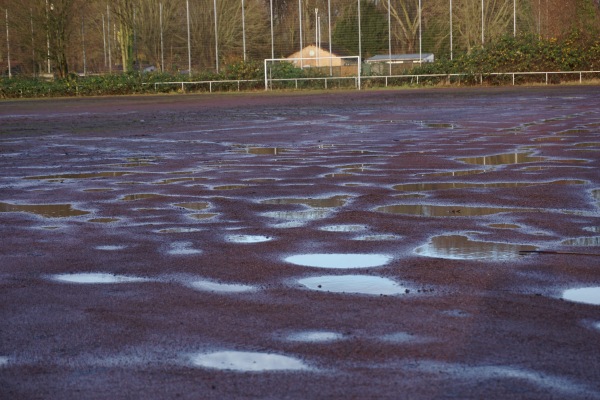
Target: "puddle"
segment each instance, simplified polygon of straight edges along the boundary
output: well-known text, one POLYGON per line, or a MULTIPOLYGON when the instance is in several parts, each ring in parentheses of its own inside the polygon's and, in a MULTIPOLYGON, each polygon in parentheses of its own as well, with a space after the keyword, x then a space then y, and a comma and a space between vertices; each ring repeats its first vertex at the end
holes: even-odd
POLYGON ((337 269, 351 269, 377 267, 385 265, 391 261, 392 257, 381 254, 304 254, 286 257, 285 261, 293 264, 310 267, 337 269))
POLYGON ((253 292, 257 290, 257 288, 253 286, 248 285, 236 284, 230 284, 220 283, 212 281, 206 280, 197 280, 190 283, 189 285, 196 290, 213 292, 226 293, 240 293, 253 292))
POLYGON ((297 220, 304 221, 321 219, 325 218, 329 216, 331 212, 327 210, 312 210, 308 211, 281 211, 267 212, 260 214, 266 217, 277 219, 290 220, 297 220))
POLYGON ((199 220, 203 220, 210 219, 218 215, 217 213, 196 213, 198 214, 193 214, 187 215, 190 217, 199 220))
POLYGON ((394 214, 413 215, 429 217, 462 217, 483 216, 511 212, 534 212, 538 211, 534 209, 516 208, 477 207, 469 206, 449 206, 427 205, 407 205, 398 205, 377 207, 374 211, 394 214))
POLYGON ((122 245, 99 245, 101 246, 96 246, 95 249, 105 251, 116 251, 125 249, 128 246, 122 245))
POLYGON ((90 214, 90 212, 81 210, 73 209, 71 204, 58 204, 36 205, 17 205, 0 202, 0 212, 23 212, 35 214, 47 218, 55 218, 72 217, 90 214))
POLYGON ((422 123, 422 126, 429 128, 438 129, 455 129, 455 125, 451 123, 422 123))
POLYGON ((184 208, 189 210, 200 211, 205 209, 209 207, 211 205, 207 202, 190 202, 188 203, 182 203, 174 204, 174 206, 184 208))
POLYGON ((404 332, 397 332, 381 336, 380 340, 391 343, 404 344, 418 344, 432 341, 430 339, 404 332))
POLYGON ((493 228, 500 229, 518 229, 522 227, 520 226, 515 224, 503 223, 496 223, 492 224, 488 224, 488 226, 493 228))
POLYGON ((561 244, 563 245, 570 246, 593 247, 600 247, 600 236, 595 236, 597 237, 586 237, 574 238, 562 241, 561 244))
POLYGON ((475 157, 457 158, 457 160, 468 164, 485 165, 507 165, 525 163, 542 162, 547 160, 547 157, 535 156, 531 156, 531 153, 503 153, 505 154, 500 154, 488 156, 475 157))
POLYGON ((23 179, 34 180, 52 180, 61 181, 67 179, 88 179, 92 178, 113 177, 118 177, 131 174, 130 172, 97 172, 95 173, 85 173, 63 174, 54 175, 36 176, 26 177, 23 179))
POLYGON ((323 231, 334 232, 359 232, 367 230, 367 226, 361 225, 355 225, 350 224, 346 225, 334 225, 324 226, 320 228, 319 229, 323 231))
POLYGON ((585 227, 582 229, 589 232, 600 233, 600 226, 594 226, 592 227, 585 227))
POLYGON ((323 175, 323 177, 328 178, 339 178, 352 177, 356 177, 356 175, 355 174, 347 173, 331 173, 323 175))
POLYGON ((585 147, 583 148, 592 147, 600 147, 600 142, 590 142, 588 143, 579 143, 574 146, 577 147, 585 147))
POLYGON ((261 201, 262 204, 273 204, 277 205, 286 204, 303 205, 315 208, 330 208, 341 207, 345 205, 347 200, 350 196, 342 195, 340 196, 335 196, 328 198, 286 198, 270 199, 261 201))
POLYGON ((443 177, 456 176, 465 176, 479 174, 487 172, 489 172, 489 170, 479 169, 475 169, 477 170, 462 170, 452 171, 440 172, 430 173, 418 174, 418 176, 443 177))
POLYGON ((428 197, 428 196, 424 194, 414 193, 408 193, 406 194, 399 194, 391 195, 395 198, 405 199, 414 198, 424 198, 428 197))
POLYGON ((340 340, 344 338, 342 334, 334 332, 326 331, 305 331, 291 334, 287 336, 287 340, 291 341, 300 342, 319 343, 330 342, 340 340))
POLYGON ((168 184, 184 182, 195 181, 204 181, 208 179, 204 178, 184 177, 180 178, 175 178, 167 179, 157 182, 153 183, 156 184, 168 184))
POLYGON ((88 222, 97 223, 109 223, 116 222, 120 220, 119 218, 96 218, 92 219, 89 219, 88 222))
POLYGON ((565 290, 562 295, 562 298, 569 301, 594 305, 600 305, 600 287, 588 287, 586 288, 582 288, 565 290))
POLYGON ((154 231, 154 232, 159 233, 186 233, 199 232, 204 230, 205 229, 197 228, 190 228, 183 227, 179 228, 170 228, 162 229, 154 231))
POLYGON ((348 293, 374 295, 397 295, 406 293, 407 288, 401 286, 394 281, 387 278, 365 275, 344 275, 338 276, 333 275, 329 276, 323 276, 306 278, 298 280, 298 283, 312 290, 337 293, 348 293))
POLYGON ((279 155, 290 151, 291 150, 285 148, 271 147, 247 147, 240 150, 239 151, 247 154, 262 155, 279 155))
POLYGON ((236 190, 245 188, 250 187, 247 185, 219 185, 221 186, 216 186, 212 187, 212 190, 236 190))
POLYGON ((107 274, 109 273, 78 273, 74 274, 56 274, 51 276, 51 279, 62 282, 70 283, 89 284, 107 284, 118 283, 141 282, 149 281, 148 279, 144 278, 130 276, 107 274))
POLYGON ((391 234, 376 234, 372 235, 369 235, 361 236, 354 238, 354 240, 367 241, 386 241, 395 240, 399 240, 403 237, 397 235, 391 234))
POLYGON ((261 235, 247 235, 239 234, 237 235, 228 235, 226 238, 227 241, 235 243, 258 243, 265 242, 273 240, 273 237, 261 235))
POLYGON ((126 201, 134 201, 152 198, 165 197, 164 195, 148 193, 149 194, 137 194, 127 195, 122 197, 121 200, 126 201))
POLYGON ((472 241, 468 237, 460 235, 451 235, 447 236, 437 236, 432 238, 428 244, 419 247, 415 249, 415 253, 423 256, 437 258, 463 260, 477 259, 498 260, 505 260, 518 257, 520 251, 533 251, 537 249, 535 246, 503 243, 472 241))
POLYGON ((451 189, 478 188, 510 188, 525 187, 541 185, 579 185, 586 184, 588 181, 578 180, 555 180, 557 181, 545 182, 506 182, 484 183, 445 182, 443 183, 424 183, 404 184, 392 186, 394 190, 403 191, 412 191, 416 192, 421 191, 444 190, 451 189))
POLYGON ((542 137, 533 139, 533 141, 538 142, 558 142, 564 140, 563 138, 556 136, 548 136, 546 137, 542 137))
POLYGON ((107 188, 92 188, 88 189, 85 189, 82 191, 87 192, 105 192, 112 191, 115 189, 107 188))
POLYGON ((194 255, 202 253, 202 251, 197 249, 193 248, 193 242, 175 242, 170 244, 170 249, 166 252, 171 255, 194 255))
POLYGON ((304 363, 300 360, 292 357, 281 355, 268 353, 233 351, 217 351, 219 352, 205 353, 198 354, 192 357, 192 362, 195 366, 214 369, 238 371, 245 372, 284 371, 309 370, 309 366, 304 363))

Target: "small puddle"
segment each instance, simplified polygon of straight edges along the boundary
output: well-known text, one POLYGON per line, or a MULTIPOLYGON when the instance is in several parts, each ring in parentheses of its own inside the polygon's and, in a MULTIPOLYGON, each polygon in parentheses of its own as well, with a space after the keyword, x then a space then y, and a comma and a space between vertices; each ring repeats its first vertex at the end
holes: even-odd
POLYGON ((187 203, 182 203, 174 204, 174 206, 184 208, 189 210, 200 211, 205 209, 209 207, 210 206, 208 202, 189 202, 187 203))
POLYGON ((118 177, 131 174, 130 172, 98 172, 94 173, 84 173, 64 174, 37 176, 26 177, 23 179, 34 180, 55 180, 59 181, 67 179, 88 179, 92 178, 113 177, 118 177))
POLYGON ((585 148, 592 147, 600 147, 600 142, 590 142, 588 143, 579 143, 574 146, 577 147, 581 147, 585 148))
POLYGON ((448 236, 437 236, 432 238, 428 244, 419 247, 415 249, 415 253, 426 257, 461 260, 481 259, 494 260, 505 260, 514 258, 519 256, 519 251, 534 251, 538 247, 527 245, 522 245, 503 243, 472 241, 468 237, 460 235, 450 235, 448 236))
POLYGON ((116 251, 124 249, 128 247, 124 245, 99 245, 101 246, 96 246, 95 249, 105 251, 116 251))
POLYGON ((168 233, 166 234, 173 233, 190 233, 203 231, 205 229, 199 228, 190 228, 183 227, 179 228, 167 228, 154 231, 157 233, 168 233))
POLYGON ((533 141, 538 142, 558 142, 564 140, 563 138, 556 136, 548 136, 546 137, 541 137, 533 139, 533 141))
POLYGON ((230 351, 217 351, 219 352, 205 353, 198 354, 192 357, 192 364, 198 367, 223 370, 228 370, 244 372, 286 371, 307 370, 311 368, 299 359, 291 357, 277 354, 254 352, 230 351))
POLYGON ((329 276, 323 276, 306 278, 298 280, 299 283, 309 289, 323 292, 344 293, 375 295, 397 295, 406 293, 408 289, 400 285, 394 281, 387 278, 365 275, 344 275, 338 276, 333 275, 329 276))
POLYGON ((109 223, 116 222, 120 220, 119 218, 96 218, 92 219, 89 219, 88 222, 97 223, 109 223))
POLYGON ((290 151, 289 149, 276 147, 248 147, 238 150, 239 152, 243 152, 247 154, 262 155, 279 155, 290 151))
POLYGON ((481 169, 477 169, 475 170, 464 170, 450 171, 442 172, 428 173, 418 174, 418 176, 439 177, 446 177, 465 176, 479 174, 487 172, 489 172, 489 170, 481 169))
POLYGON ((547 157, 536 156, 532 156, 531 153, 503 153, 505 154, 500 154, 488 156, 473 157, 457 158, 457 160, 468 164, 485 165, 507 165, 525 163, 542 162, 547 160, 547 157))
POLYGON ((476 188, 508 188, 527 187, 541 185, 582 185, 587 183, 587 181, 579 180, 555 180, 557 181, 545 182, 506 182, 484 183, 447 182, 439 183, 422 183, 404 184, 393 186, 393 190, 414 192, 423 191, 444 190, 453 189, 476 188))
POLYGON ((195 213, 197 214, 193 214, 187 215, 191 218, 198 220, 205 220, 210 219, 218 215, 217 213, 195 213))
POLYGON ((301 332, 293 333, 287 336, 287 340, 295 342, 320 343, 330 342, 337 341, 343 339, 343 335, 339 333, 327 331, 307 331, 301 332))
POLYGON ((196 255, 202 253, 202 251, 197 249, 193 248, 193 242, 175 242, 170 244, 170 249, 166 252, 171 255, 196 255))
POLYGON ((23 212, 35 214, 47 218, 55 218, 72 217, 90 214, 90 212, 81 210, 73 209, 71 204, 58 204, 36 205, 17 205, 0 202, 0 212, 23 212))
POLYGON ((273 204, 277 205, 286 204, 303 205, 315 208, 330 208, 341 207, 345 205, 347 200, 351 196, 341 195, 339 196, 335 196, 328 198, 286 198, 270 199, 261 201, 262 204, 273 204))
POLYGON ((223 185, 219 186, 215 186, 211 188, 214 190, 236 190, 245 188, 250 187, 247 185, 223 185))
POLYGON ((141 282, 149 281, 149 279, 145 278, 129 276, 108 274, 109 273, 77 273, 75 274, 59 274, 51 275, 51 279, 62 282, 84 284, 107 284, 118 283, 141 282))
POLYGON ((569 301, 594 305, 600 305, 600 287, 587 287, 585 288, 581 288, 565 290, 562 295, 562 298, 569 301))
POLYGON ((122 197, 121 200, 126 201, 134 201, 152 198, 166 197, 164 196, 165 195, 148 193, 149 194, 135 194, 127 195, 122 197))
POLYGON ((357 225, 349 224, 347 225, 332 225, 324 226, 320 228, 319 229, 323 231, 334 232, 359 232, 364 231, 368 229, 367 226, 361 225, 357 225))
POLYGON ((377 267, 388 264, 393 258, 382 254, 304 254, 286 257, 285 261, 293 264, 310 267, 336 269, 351 269, 377 267))
POLYGON ((223 293, 240 293, 253 292, 257 290, 257 288, 253 286, 248 285, 236 284, 228 284, 215 282, 207 280, 197 280, 189 283, 192 288, 197 290, 204 291, 223 293))
POLYGON ((561 242, 562 245, 570 246, 593 247, 600 247, 600 236, 595 236, 597 237, 584 237, 568 239, 561 242))
POLYGON ((402 237, 398 235, 390 234, 374 234, 372 235, 367 235, 361 236, 354 238, 354 240, 367 241, 383 241, 400 240, 402 237))
POLYGON ((184 177, 180 178, 175 178, 167 179, 157 182, 153 183, 156 184, 170 184, 183 182, 198 181, 204 181, 208 179, 204 178, 184 177))
POLYGON ((493 228, 500 229, 518 229, 522 227, 520 226, 515 224, 503 223, 496 223, 492 224, 488 224, 488 226, 493 228))
POLYGON ((311 210, 309 211, 280 211, 268 212, 262 213, 263 216, 276 219, 289 220, 294 220, 305 221, 321 219, 328 217, 332 213, 327 210, 311 210))
POLYGON ((483 216, 511 212, 535 212, 535 209, 515 208, 478 207, 468 206, 414 205, 398 205, 377 207, 374 211, 394 214, 413 215, 429 217, 462 217, 483 216))
POLYGON ((115 189, 107 188, 92 188, 88 189, 85 189, 82 191, 87 192, 105 192, 112 191, 115 189))
POLYGON ((343 178, 352 177, 356 177, 356 175, 355 174, 347 173, 331 173, 323 175, 323 177, 328 178, 343 178))
POLYGON ((418 344, 432 341, 430 339, 404 332, 395 332, 397 333, 392 333, 381 336, 380 339, 385 342, 403 344, 418 344))
POLYGON ((239 234, 237 235, 228 235, 226 238, 227 241, 235 243, 258 243, 265 242, 273 240, 273 237, 261 235, 247 235, 239 234))

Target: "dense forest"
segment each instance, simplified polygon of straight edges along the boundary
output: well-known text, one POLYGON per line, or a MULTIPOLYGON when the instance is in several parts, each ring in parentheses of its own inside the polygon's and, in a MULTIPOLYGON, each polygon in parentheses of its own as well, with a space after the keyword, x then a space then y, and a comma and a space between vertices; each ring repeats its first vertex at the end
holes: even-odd
POLYGON ((218 72, 227 66, 243 61, 285 57, 299 49, 301 43, 329 43, 351 54, 358 55, 359 38, 363 58, 377 54, 427 52, 435 53, 437 59, 443 60, 474 52, 512 36, 527 37, 531 40, 560 40, 575 35, 581 40, 597 40, 600 32, 600 0, 592 0, 19 0, 0 0, 3 21, 0 33, 0 70, 5 76, 10 62, 12 74, 66 76, 70 73, 91 74, 149 69, 174 73, 189 70, 218 72))

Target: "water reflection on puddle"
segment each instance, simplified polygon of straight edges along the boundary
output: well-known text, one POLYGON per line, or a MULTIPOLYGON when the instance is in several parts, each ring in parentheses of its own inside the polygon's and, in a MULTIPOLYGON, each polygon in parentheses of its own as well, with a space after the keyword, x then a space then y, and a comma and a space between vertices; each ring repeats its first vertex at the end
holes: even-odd
POLYGON ((100 246, 96 246, 95 249, 105 251, 116 251, 124 249, 128 247, 124 245, 98 245, 100 246))
POLYGON ((276 219, 291 220, 299 220, 303 221, 320 219, 325 218, 330 215, 330 211, 324 210, 312 210, 308 211, 280 211, 268 212, 262 213, 263 216, 276 219))
POLYGON ((597 237, 584 237, 568 239, 561 242, 562 245, 572 246, 591 247, 599 247, 600 245, 600 236, 595 236, 597 237))
POLYGON ((468 164, 485 165, 505 165, 525 163, 542 162, 547 160, 547 157, 536 156, 532 156, 531 153, 503 153, 505 154, 500 154, 488 156, 474 157, 457 158, 457 160, 468 164))
POLYGON ((330 342, 339 340, 343 339, 343 335, 339 333, 327 331, 307 331, 303 332, 292 333, 285 338, 290 341, 300 342, 319 343, 330 342))
POLYGON ((439 183, 424 183, 404 184, 393 186, 393 190, 404 191, 428 191, 453 189, 476 188, 509 188, 526 187, 540 185, 580 185, 588 183, 582 180, 555 180, 557 181, 545 182, 506 182, 484 183, 447 182, 439 183))
POLYGON ((119 221, 119 218, 95 218, 93 219, 89 219, 88 222, 97 223, 110 223, 119 221))
POLYGON ((61 181, 65 179, 87 179, 91 178, 112 177, 118 177, 131 174, 130 172, 97 172, 93 173, 83 173, 65 174, 38 176, 25 177, 24 179, 33 180, 54 180, 61 181))
POLYGON ((518 256, 520 251, 532 251, 538 249, 534 246, 503 243, 472 241, 468 237, 460 235, 451 235, 447 236, 439 236, 433 237, 429 243, 415 249, 415 253, 428 257, 450 259, 475 259, 504 260, 514 258, 518 256))
POLYGON ((204 230, 200 228, 194 228, 181 227, 177 228, 167 228, 154 231, 157 233, 184 233, 199 232, 204 230))
POLYGON ((175 242, 171 243, 169 251, 168 249, 168 254, 175 255, 194 255, 202 253, 202 251, 197 249, 193 248, 193 242, 175 242))
POLYGON ((236 190, 245 188, 250 187, 247 185, 223 185, 219 186, 215 186, 211 189, 216 190, 236 190))
POLYGON ((319 208, 330 208, 341 207, 345 205, 347 200, 350 196, 344 195, 335 196, 328 198, 286 198, 270 199, 261 201, 262 204, 288 204, 305 205, 310 207, 319 208))
POLYGON ((400 240, 402 237, 398 235, 390 234, 374 234, 372 235, 367 235, 361 236, 354 238, 354 240, 365 241, 383 241, 400 240))
POLYGON ((91 212, 73 209, 71 204, 58 204, 36 205, 17 205, 0 202, 0 212, 23 212, 35 214, 47 218, 58 218, 79 216, 88 214, 91 212))
POLYGON ((273 240, 273 238, 269 236, 259 235, 250 235, 239 234, 235 235, 228 235, 226 238, 227 241, 235 243, 258 243, 265 242, 273 240))
POLYGON ((174 204, 175 206, 183 208, 190 210, 199 211, 203 210, 209 207, 209 203, 207 202, 189 202, 187 203, 182 203, 174 204))
POLYGON ((195 366, 214 369, 250 372, 273 371, 287 371, 308 370, 310 367, 300 360, 292 357, 282 355, 256 352, 228 351, 219 351, 217 352, 197 354, 192 357, 192 362, 195 366))
POLYGON ((218 215, 217 213, 195 213, 197 214, 193 214, 187 215, 191 218, 198 220, 205 220, 210 219, 218 215))
POLYGON ((248 154, 263 155, 279 155, 290 151, 291 150, 285 148, 271 147, 246 147, 238 151, 248 154))
POLYGON ((366 268, 383 266, 391 261, 392 257, 381 254, 304 254, 286 257, 285 261, 293 264, 310 267, 337 269, 347 269, 366 268))
POLYGON ((127 195, 122 197, 121 200, 126 201, 134 201, 152 198, 156 198, 163 197, 165 196, 158 194, 147 193, 149 194, 137 194, 127 195))
POLYGON ((320 228, 319 229, 323 231, 334 232, 357 232, 364 231, 368 228, 367 227, 363 225, 354 225, 351 224, 347 225, 334 225, 324 226, 320 228))
POLYGON ((196 280, 189 283, 192 288, 197 290, 204 291, 223 293, 242 293, 253 292, 257 290, 257 288, 253 286, 240 284, 230 284, 220 283, 212 281, 206 280, 196 280))
POLYGON ((584 288, 570 289, 563 291, 562 298, 569 301, 594 305, 600 305, 600 287, 588 287, 584 288))
POLYGON ((429 217, 461 217, 482 216, 510 212, 534 212, 534 209, 516 208, 475 207, 473 206, 462 206, 458 205, 454 206, 428 205, 416 205, 405 204, 401 205, 383 206, 375 209, 375 211, 396 214, 413 215, 429 217))
POLYGON ((484 173, 489 171, 487 170, 481 169, 478 169, 474 170, 464 170, 448 171, 442 172, 428 173, 418 174, 418 176, 442 177, 459 176, 464 176, 484 173))
POLYGON ((348 293, 374 295, 397 295, 406 293, 407 288, 403 287, 391 279, 381 277, 366 275, 332 275, 330 276, 322 276, 299 279, 298 283, 312 290, 337 293, 348 293))
POLYGON ((184 177, 180 178, 175 178, 167 179, 157 182, 154 183, 157 184, 168 184, 184 182, 195 181, 203 181, 207 180, 204 178, 184 177))
POLYGON ((78 273, 74 274, 57 274, 49 276, 52 280, 69 283, 88 284, 107 284, 118 283, 141 282, 149 281, 148 279, 139 277, 116 275, 105 273, 78 273))

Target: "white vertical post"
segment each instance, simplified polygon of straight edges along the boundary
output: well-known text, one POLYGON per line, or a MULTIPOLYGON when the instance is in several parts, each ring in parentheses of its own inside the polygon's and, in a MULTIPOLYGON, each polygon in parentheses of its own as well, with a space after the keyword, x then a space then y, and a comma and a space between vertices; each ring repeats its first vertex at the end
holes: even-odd
POLYGON ((331 0, 328 0, 328 35, 329 47, 330 73, 330 77, 333 73, 332 66, 332 44, 331 19, 331 0))
POLYGON ((86 57, 85 36, 85 30, 84 17, 82 14, 81 19, 81 26, 82 40, 83 60, 83 76, 87 75, 87 62, 86 57))
MULTIPOLYGON (((389 58, 388 62, 389 68, 388 75, 392 75, 392 70, 391 49, 391 37, 392 33, 391 28, 391 0, 388 0, 388 52, 388 58, 389 58)), ((387 83, 387 79, 386 77, 386 81, 387 83)))
POLYGON ((516 23, 517 19, 516 14, 516 0, 513 0, 513 37, 516 37, 516 32, 517 28, 516 23))
POLYGON ((11 64, 10 55, 10 45, 9 36, 8 13, 8 9, 6 9, 6 32, 7 48, 7 52, 8 72, 8 78, 12 78, 11 64))
POLYGON ((302 27, 302 7, 301 0, 298 1, 299 7, 299 28, 300 56, 300 65, 302 69, 303 67, 303 48, 302 27))
MULTIPOLYGON (((50 49, 49 28, 48 27, 46 32, 47 40, 47 73, 50 74, 51 72, 50 50, 50 49)), ((46 0, 46 15, 47 23, 49 23, 49 7, 48 0, 46 0)))
POLYGON ((245 13, 244 0, 241 0, 242 23, 243 43, 243 60, 246 61, 246 42, 245 23, 245 13))
POLYGON ((190 22, 189 1, 190 0, 186 0, 186 4, 187 24, 187 29, 188 61, 188 76, 190 76, 191 78, 192 72, 191 51, 191 43, 190 22))
POLYGON ((33 12, 31 8, 30 11, 30 23, 31 33, 32 53, 32 75, 34 76, 36 75, 35 71, 36 67, 35 58, 35 48, 34 33, 33 16, 33 12))
POLYGON ((449 1, 450 5, 450 13, 449 11, 450 17, 450 59, 453 60, 453 13, 452 0, 449 1))
POLYGON ((103 37, 103 41, 104 59, 104 63, 105 69, 107 66, 107 58, 106 39, 106 34, 105 21, 104 14, 102 14, 102 23, 103 37))
POLYGON ((275 58, 274 55, 274 31, 273 12, 273 0, 270 0, 270 23, 271 43, 271 58, 275 58))
POLYGON ((360 0, 356 0, 358 1, 358 16, 357 14, 358 22, 358 35, 359 55, 359 65, 361 64, 362 60, 362 42, 361 23, 361 17, 360 0))
POLYGON ((419 0, 418 16, 419 20, 419 64, 423 63, 422 62, 422 5, 421 0, 419 0))
POLYGON ((318 8, 315 8, 315 46, 318 47, 318 8))
POLYGON ((161 72, 164 72, 164 50, 163 29, 163 5, 162 3, 163 2, 159 3, 159 10, 160 30, 160 37, 161 57, 161 72))
POLYGON ((218 38, 218 28, 217 17, 218 19, 217 10, 217 5, 216 0, 213 1, 214 7, 214 20, 215 40, 215 59, 216 69, 217 75, 219 72, 219 59, 218 38))
POLYGON ((482 47, 484 44, 484 31, 485 27, 484 22, 484 0, 481 0, 481 21, 482 33, 481 37, 482 47))

